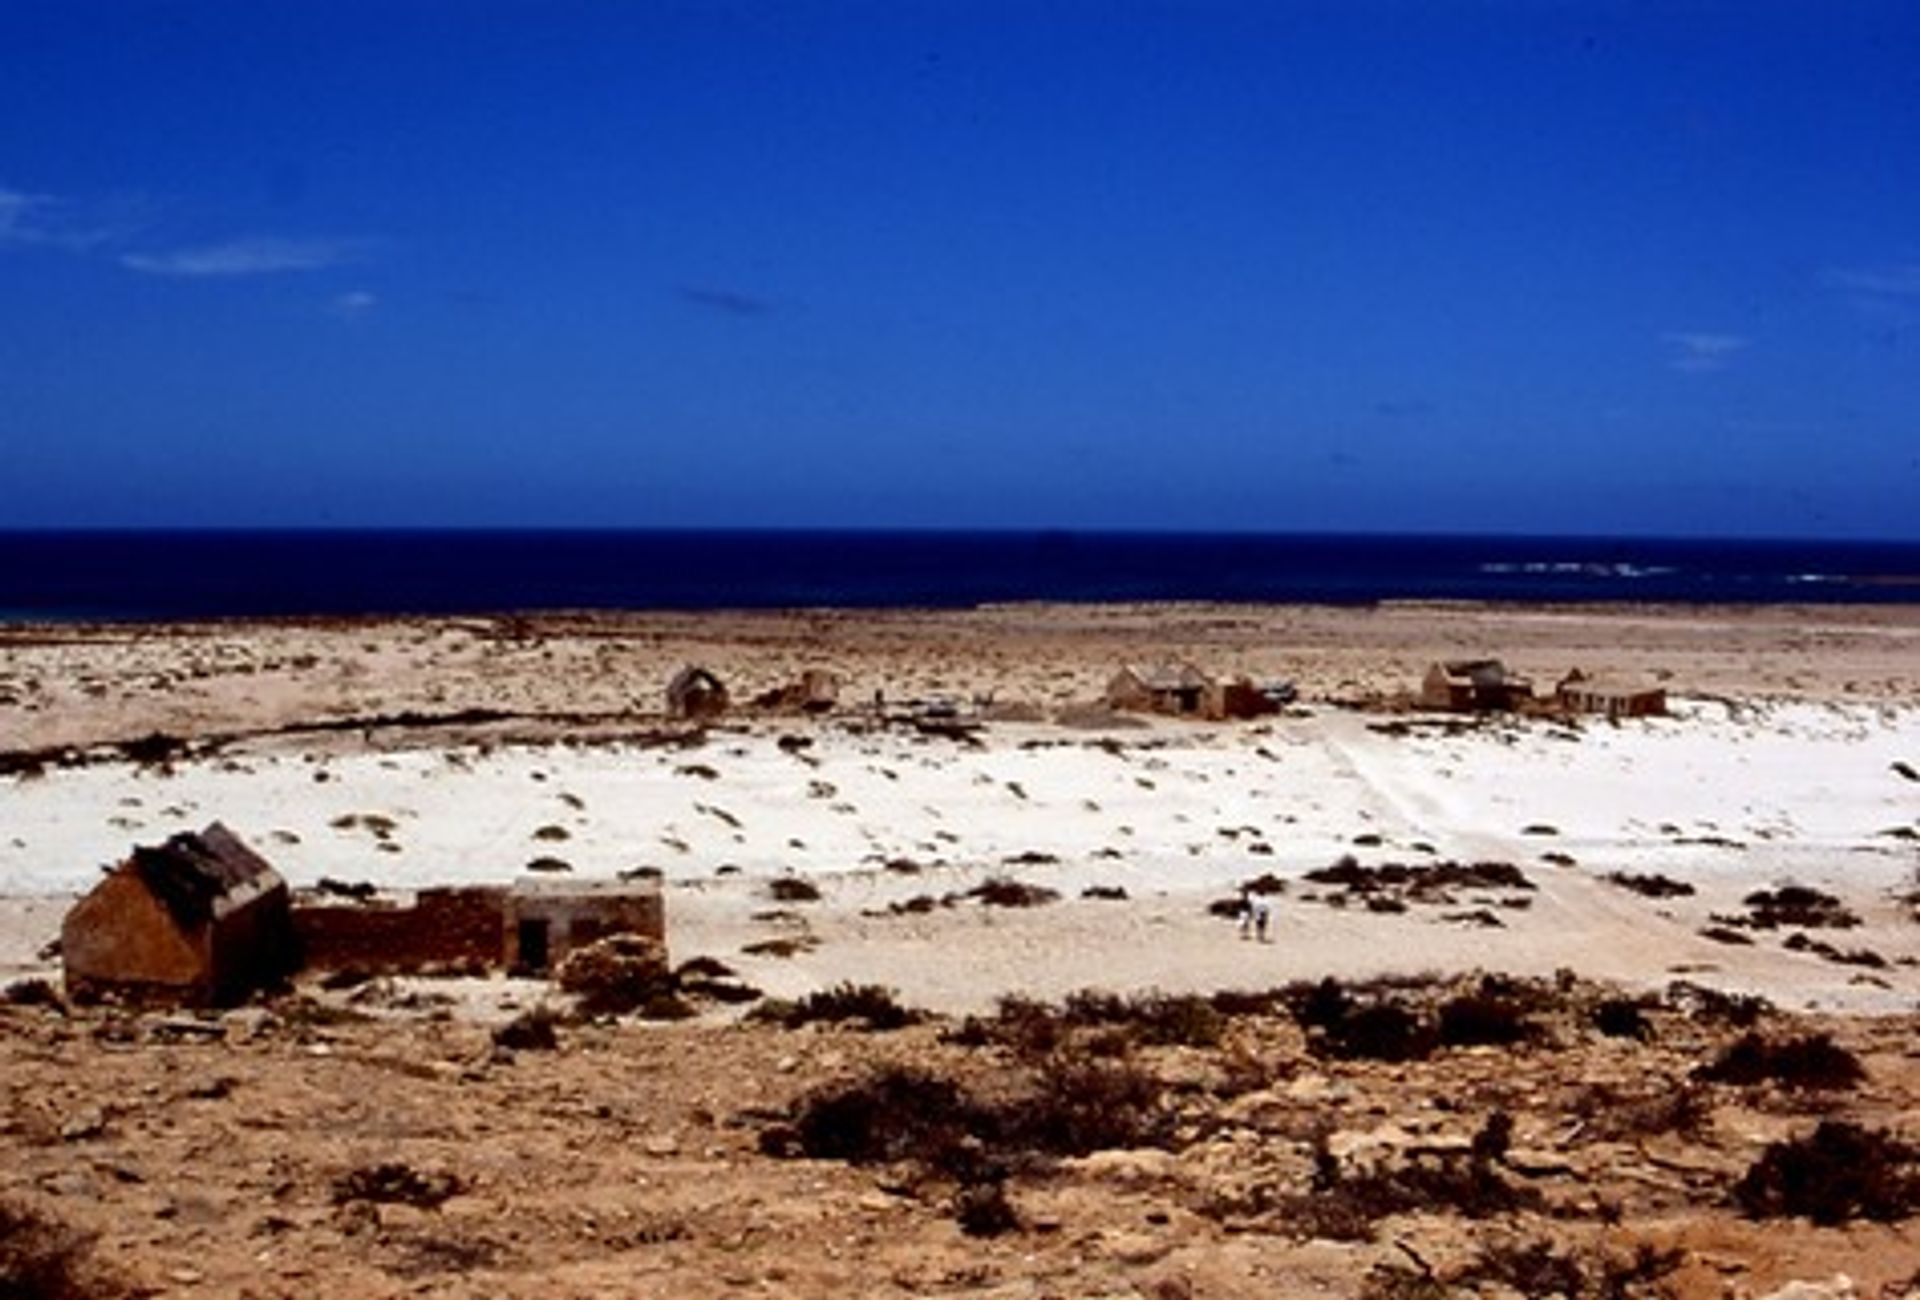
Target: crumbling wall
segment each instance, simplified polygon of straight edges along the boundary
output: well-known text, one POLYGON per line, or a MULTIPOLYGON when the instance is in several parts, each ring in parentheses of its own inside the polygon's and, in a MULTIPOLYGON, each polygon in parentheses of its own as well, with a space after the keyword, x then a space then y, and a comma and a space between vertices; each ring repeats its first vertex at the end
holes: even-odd
POLYGON ((421 889, 411 906, 374 903, 297 905, 292 914, 302 956, 307 966, 320 969, 415 970, 428 965, 504 964, 507 958, 507 891, 493 887, 421 889))

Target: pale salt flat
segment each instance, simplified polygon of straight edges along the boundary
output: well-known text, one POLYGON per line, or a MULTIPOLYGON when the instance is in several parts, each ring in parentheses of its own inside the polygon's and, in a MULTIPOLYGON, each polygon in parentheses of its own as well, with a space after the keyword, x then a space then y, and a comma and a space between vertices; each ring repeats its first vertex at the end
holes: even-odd
POLYGON ((1741 707, 1691 699, 1671 718, 1569 728, 1538 722, 1393 736, 1369 728, 1384 719, 1324 708, 1259 727, 1160 726, 1099 736, 1051 726, 993 726, 982 750, 902 731, 852 732, 822 723, 799 755, 780 749, 780 728, 719 729, 698 749, 555 745, 311 756, 283 750, 227 753, 161 774, 113 764, 0 783, 0 892, 13 897, 0 969, 28 969, 58 907, 134 844, 222 819, 257 846, 297 886, 329 877, 399 887, 511 879, 545 856, 589 877, 654 866, 665 875, 676 956, 707 950, 739 965, 772 992, 840 978, 881 979, 932 1005, 973 1006, 1011 989, 1050 993, 1090 984, 1207 988, 1301 977, 1485 965, 1540 972, 1561 965, 1646 984, 1693 965, 1727 982, 1822 1005, 1912 1006, 1920 981, 1898 962, 1866 983, 1850 968, 1778 951, 1777 938, 1744 950, 1701 940, 1698 927, 1753 888, 1792 881, 1838 892, 1868 923, 1843 938, 1894 959, 1920 952, 1916 928, 1894 898, 1914 880, 1916 844, 1889 832, 1920 829, 1920 786, 1895 773, 1895 762, 1920 763, 1920 708, 1792 702, 1741 707), (1346 852, 1366 863, 1451 859, 1514 862, 1540 887, 1534 905, 1498 931, 1472 931, 1425 915, 1381 916, 1296 901, 1302 874, 1346 852), (1294 882, 1270 946, 1239 944, 1204 904, 1263 871, 1294 882), (1062 891, 1065 902, 1017 913, 966 905, 910 916, 874 915, 917 895, 944 895, 1005 873, 1062 891), (1699 897, 1661 906, 1599 882, 1616 870, 1661 873, 1699 886, 1699 897), (766 880, 790 872, 820 881, 822 903, 783 910, 767 900, 766 880), (790 960, 739 957, 743 942, 800 931, 820 944, 790 960), (1080 901, 1092 884, 1124 887, 1126 903, 1080 901), (391 819, 385 846, 364 819, 391 819))

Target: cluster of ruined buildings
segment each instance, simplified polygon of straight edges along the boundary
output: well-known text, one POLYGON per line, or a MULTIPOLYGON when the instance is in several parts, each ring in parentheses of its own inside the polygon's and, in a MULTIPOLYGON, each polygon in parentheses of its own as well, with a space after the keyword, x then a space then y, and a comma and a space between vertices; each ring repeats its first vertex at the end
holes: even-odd
MULTIPOLYGON (((1532 712, 1600 715, 1612 719, 1665 714, 1667 692, 1660 685, 1589 676, 1575 668, 1547 694, 1537 694, 1530 679, 1512 673, 1496 658, 1436 662, 1430 666, 1413 700, 1419 707, 1452 712, 1532 712)), ((1125 664, 1107 681, 1103 702, 1113 710, 1208 720, 1248 719, 1276 714, 1298 695, 1291 681, 1257 682, 1245 675, 1219 676, 1185 660, 1166 660, 1149 665, 1125 664)), ((684 667, 667 686, 667 706, 670 716, 689 719, 715 718, 729 709, 730 701, 726 685, 707 668, 684 667)), ((795 682, 754 697, 756 708, 825 713, 837 706, 838 681, 832 673, 809 669, 795 682)))
POLYGON ((1537 695, 1530 679, 1511 673, 1498 658, 1434 662, 1423 678, 1416 702, 1423 708, 1455 712, 1539 712, 1600 715, 1610 719, 1664 715, 1667 711, 1666 689, 1658 685, 1592 677, 1575 668, 1545 696, 1537 695))
POLYGON ((637 935, 664 945, 663 899, 652 881, 521 881, 516 884, 423 888, 408 902, 374 895, 295 897, 276 870, 228 829, 216 822, 201 832, 178 834, 159 846, 139 847, 69 911, 62 924, 61 951, 67 993, 78 1002, 114 999, 140 1004, 232 1005, 303 970, 380 973, 496 969, 543 975, 578 949, 615 934, 637 935))
MULTIPOLYGON (((1546 695, 1537 694, 1530 679, 1511 673, 1499 659, 1486 658, 1433 663, 1413 700, 1421 708, 1451 712, 1523 712, 1600 715, 1611 719, 1663 715, 1666 711, 1666 689, 1656 685, 1595 678, 1574 669, 1546 695)), ((1105 699, 1113 709, 1216 720, 1260 717, 1276 712, 1296 697, 1291 682, 1257 683, 1244 676, 1219 678, 1186 661, 1169 661, 1149 667, 1126 665, 1108 682, 1105 699)))

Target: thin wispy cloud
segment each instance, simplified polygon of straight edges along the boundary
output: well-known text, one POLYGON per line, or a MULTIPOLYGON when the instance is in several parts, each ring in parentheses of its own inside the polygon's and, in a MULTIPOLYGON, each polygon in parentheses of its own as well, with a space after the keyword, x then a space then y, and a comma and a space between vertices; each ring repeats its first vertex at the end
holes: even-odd
POLYGON ((1822 273, 1821 281, 1826 287, 1850 293, 1902 297, 1920 297, 1920 262, 1853 268, 1831 268, 1822 273))
POLYGON ((111 242, 124 233, 123 224, 107 221, 82 211, 77 205, 55 196, 0 187, 0 246, 53 248, 73 252, 85 252, 111 242))
POLYGON ((127 268, 149 274, 184 277, 236 277, 320 270, 361 262, 369 253, 368 241, 320 238, 296 239, 273 237, 247 237, 217 243, 153 252, 131 252, 121 255, 119 262, 127 268))
POLYGON ((1737 335, 1697 332, 1667 332, 1660 337, 1669 350, 1667 364, 1671 368, 1688 374, 1723 370, 1738 353, 1749 345, 1750 339, 1737 335))
POLYGON ((727 289, 697 286, 681 286, 678 291, 680 297, 686 302, 734 315, 745 316, 757 316, 766 314, 774 308, 771 302, 751 295, 727 289))
POLYGON ((378 296, 370 291, 360 289, 339 294, 328 301, 328 311, 334 315, 346 319, 358 318, 373 310, 379 303, 378 296))

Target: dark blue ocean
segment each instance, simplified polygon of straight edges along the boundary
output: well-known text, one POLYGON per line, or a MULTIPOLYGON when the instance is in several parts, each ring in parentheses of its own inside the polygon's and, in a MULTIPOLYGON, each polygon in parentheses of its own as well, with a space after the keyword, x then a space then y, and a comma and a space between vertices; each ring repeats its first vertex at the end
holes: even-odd
POLYGON ((1397 598, 1534 602, 1920 602, 1920 543, 1316 535, 1221 535, 1059 532, 469 531, 0 532, 0 620, 156 620, 215 617, 600 609, 965 606, 988 602, 1199 600, 1357 604, 1397 598))

